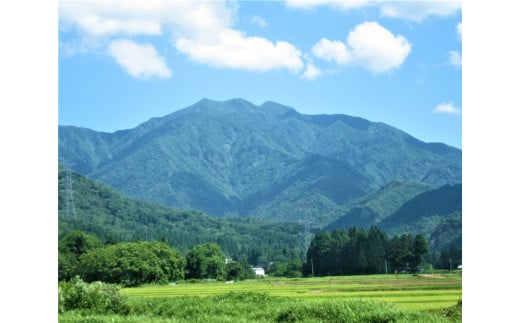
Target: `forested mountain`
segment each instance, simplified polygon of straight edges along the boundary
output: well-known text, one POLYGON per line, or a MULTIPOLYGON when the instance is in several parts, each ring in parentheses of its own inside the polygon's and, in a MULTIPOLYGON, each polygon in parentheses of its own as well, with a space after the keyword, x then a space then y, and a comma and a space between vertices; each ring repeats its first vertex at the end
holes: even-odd
POLYGON ((305 236, 301 225, 285 223, 273 223, 257 218, 227 219, 212 217, 195 210, 180 210, 173 207, 159 205, 127 197, 106 185, 59 166, 59 238, 74 230, 81 230, 99 237, 104 242, 132 241, 141 240, 149 241, 166 239, 171 246, 184 252, 195 245, 208 242, 215 242, 219 244, 227 256, 236 259, 246 258, 251 264, 277 260, 281 261, 302 258, 306 251, 305 236))
POLYGON ((439 250, 451 247, 462 248, 462 184, 456 184, 454 185, 445 185, 437 189, 427 191, 418 195, 405 203, 395 212, 377 224, 379 228, 391 235, 411 232, 424 234, 431 244, 430 248, 434 250, 439 250))
POLYGON ((394 181, 375 192, 370 194, 351 204, 347 212, 342 216, 327 226, 326 229, 330 230, 337 229, 348 229, 353 226, 367 229, 371 226, 378 223, 391 214, 396 211, 406 202, 421 193, 433 189, 431 185, 417 182, 403 181, 394 181))
POLYGON ((350 203, 396 180, 420 182, 436 187, 461 182, 461 150, 438 143, 424 143, 391 126, 345 115, 304 115, 289 107, 271 101, 258 106, 241 99, 219 102, 204 99, 192 106, 163 117, 152 119, 132 129, 107 133, 69 126, 59 126, 59 158, 75 171, 105 183, 130 196, 183 209, 198 209, 211 215, 236 217, 253 216, 282 221, 311 221, 315 227, 323 227, 344 215, 350 203))
POLYGON ((352 227, 368 229, 371 225, 376 225, 391 236, 402 234, 423 234, 430 242, 430 249, 435 250, 441 250, 451 247, 461 248, 462 225, 461 221, 462 211, 462 184, 447 185, 437 188, 421 183, 397 181, 391 183, 380 190, 363 198, 359 201, 353 203, 346 214, 326 227, 327 230, 342 229, 347 230, 352 227))

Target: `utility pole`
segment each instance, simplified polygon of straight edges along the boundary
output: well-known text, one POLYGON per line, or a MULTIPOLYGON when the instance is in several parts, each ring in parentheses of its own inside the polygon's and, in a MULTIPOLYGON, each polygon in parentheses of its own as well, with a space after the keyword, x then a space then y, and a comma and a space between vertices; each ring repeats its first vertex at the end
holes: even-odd
POLYGON ((312 275, 314 278, 314 269, 313 262, 313 258, 311 258, 311 269, 312 275))
POLYGON ((385 273, 388 274, 387 261, 385 257, 385 273))

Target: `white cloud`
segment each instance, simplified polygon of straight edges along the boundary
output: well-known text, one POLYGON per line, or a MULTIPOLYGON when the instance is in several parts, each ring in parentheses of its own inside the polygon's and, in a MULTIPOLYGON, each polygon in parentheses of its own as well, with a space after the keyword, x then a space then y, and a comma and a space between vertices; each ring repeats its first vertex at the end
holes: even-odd
POLYGON ((303 67, 303 63, 301 59, 301 52, 295 47, 287 42, 279 41, 273 43, 264 38, 256 37, 248 37, 241 33, 231 29, 220 32, 216 39, 196 39, 180 38, 175 43, 176 48, 182 53, 186 54, 193 60, 199 63, 203 63, 218 67, 244 69, 248 70, 263 71, 275 69, 286 69, 293 72, 299 72, 303 67))
POLYGON ((435 107, 433 111, 436 113, 444 113, 454 115, 460 115, 461 113, 461 109, 454 106, 453 103, 441 103, 435 107))
POLYGON ((342 10, 349 10, 355 8, 363 7, 364 6, 370 5, 375 1, 367 0, 287 0, 286 4, 288 7, 304 9, 312 9, 318 6, 328 5, 342 10))
POLYGON ((402 36, 395 36, 389 31, 375 22, 366 22, 357 26, 349 33, 346 44, 339 41, 331 41, 325 38, 313 46, 312 52, 315 57, 329 61, 333 61, 339 64, 358 65, 369 70, 375 74, 385 72, 397 68, 404 62, 411 50, 411 44, 402 36))
POLYGON ((419 22, 430 16, 447 16, 455 14, 462 7, 462 0, 446 0, 426 1, 422 0, 418 1, 382 1, 360 0, 287 0, 286 3, 287 7, 292 8, 304 9, 309 10, 321 6, 328 6, 345 11, 357 8, 379 6, 380 15, 384 17, 407 20, 419 22))
POLYGON ((460 52, 456 51, 450 51, 449 54, 449 63, 457 67, 461 67, 462 65, 462 57, 460 52))
POLYGON ((266 20, 261 17, 257 16, 253 16, 250 21, 251 23, 264 28, 268 26, 266 20))
POLYGON ((312 54, 316 57, 330 62, 333 61, 339 64, 345 64, 351 58, 344 43, 340 41, 332 41, 326 38, 322 38, 319 42, 312 47, 312 54))
POLYGON ((397 1, 381 2, 380 10, 380 14, 385 17, 395 18, 419 22, 430 16, 449 16, 458 12, 462 6, 462 0, 442 0, 440 1, 397 1))
POLYGON ((400 66, 407 57, 411 50, 411 45, 402 35, 395 36, 389 31, 381 26, 376 22, 366 22, 357 26, 350 32, 347 40, 347 44, 352 50, 354 61, 374 73, 380 73, 394 69, 400 66))
POLYGON ((321 70, 311 63, 307 63, 307 67, 306 67, 305 71, 302 76, 303 78, 309 80, 313 80, 317 77, 322 74, 321 70))
POLYGON ((80 29, 91 35, 98 36, 115 35, 119 34, 138 35, 156 35, 161 34, 161 29, 160 24, 156 21, 149 20, 131 19, 126 20, 120 19, 115 19, 100 17, 96 15, 84 15, 77 18, 77 23, 80 29))
POLYGON ((116 62, 120 65, 131 75, 137 78, 146 79, 155 76, 162 78, 168 78, 171 76, 171 72, 165 63, 163 58, 159 56, 157 52, 153 46, 149 44, 138 44, 132 41, 123 39, 116 39, 109 44, 108 49, 110 55, 115 58, 116 62))
MULTIPOLYGON (((286 69, 297 73, 304 68, 300 51, 294 46, 284 41, 271 41, 265 38, 248 36, 232 26, 238 6, 234 2, 214 1, 166 1, 122 1, 92 0, 88 2, 70 0, 60 2, 60 26, 66 28, 76 28, 87 38, 103 37, 107 38, 134 35, 156 35, 168 33, 174 47, 180 52, 187 55, 193 61, 214 66, 259 71, 265 71, 273 69, 286 69)), ((266 24, 265 20, 257 16, 254 22, 260 25, 266 24)))
POLYGON ((456 30, 459 37, 459 40, 462 40, 462 22, 459 22, 456 27, 456 30))

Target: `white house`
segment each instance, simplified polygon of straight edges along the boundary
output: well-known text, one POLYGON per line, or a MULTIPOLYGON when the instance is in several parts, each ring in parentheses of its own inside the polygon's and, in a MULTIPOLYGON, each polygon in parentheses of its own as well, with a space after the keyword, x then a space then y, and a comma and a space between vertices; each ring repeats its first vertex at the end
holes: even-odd
POLYGON ((265 276, 265 272, 264 268, 260 267, 254 267, 252 268, 256 275, 259 276, 265 276))

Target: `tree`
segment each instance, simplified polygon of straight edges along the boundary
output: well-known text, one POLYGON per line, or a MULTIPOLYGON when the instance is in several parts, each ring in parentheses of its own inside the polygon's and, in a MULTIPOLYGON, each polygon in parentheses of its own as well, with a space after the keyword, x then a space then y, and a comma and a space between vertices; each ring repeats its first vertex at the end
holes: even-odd
POLYGON ((226 264, 226 280, 240 280, 251 279, 255 278, 255 274, 251 266, 244 257, 238 262, 233 261, 226 264))
POLYGON ((332 238, 330 233, 326 231, 321 231, 312 238, 306 257, 307 261, 303 269, 303 273, 306 275, 325 276, 330 274, 330 266, 331 250, 333 242, 332 238))
POLYGON ((77 256, 79 256, 91 249, 102 247, 102 243, 96 236, 88 234, 82 231, 76 230, 72 231, 60 240, 58 244, 58 248, 59 252, 64 253, 71 253, 77 256))
POLYGON ((387 258, 393 271, 395 272, 406 271, 417 272, 423 260, 423 255, 428 254, 428 245, 423 235, 419 234, 414 237, 412 234, 404 234, 400 236, 395 236, 388 242, 387 258))
POLYGON ((68 281, 78 274, 79 257, 89 250, 102 247, 101 241, 96 237, 79 230, 72 231, 61 239, 58 244, 58 281, 68 281))
POLYGON ((121 284, 125 286, 136 286, 145 283, 165 283, 185 278, 184 277, 186 262, 180 251, 171 248, 167 245, 158 241, 150 242, 138 241, 140 242, 126 242, 91 250, 84 254, 79 258, 80 262, 80 272, 82 277, 86 282, 99 281, 121 284))
POLYGON ((186 278, 210 279, 224 279, 226 274, 225 257, 218 244, 214 243, 205 243, 203 244, 197 245, 191 248, 187 254, 186 258, 187 262, 186 273, 186 278))
POLYGON ((388 241, 387 235, 376 227, 372 226, 369 230, 368 237, 367 265, 367 274, 385 273, 385 262, 386 252, 388 241))
POLYGON ((419 270, 419 268, 423 261, 423 256, 429 253, 428 245, 423 235, 419 234, 417 235, 416 235, 413 242, 412 251, 413 256, 410 262, 410 266, 413 273, 420 271, 419 270))

